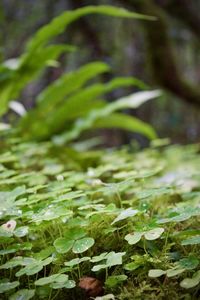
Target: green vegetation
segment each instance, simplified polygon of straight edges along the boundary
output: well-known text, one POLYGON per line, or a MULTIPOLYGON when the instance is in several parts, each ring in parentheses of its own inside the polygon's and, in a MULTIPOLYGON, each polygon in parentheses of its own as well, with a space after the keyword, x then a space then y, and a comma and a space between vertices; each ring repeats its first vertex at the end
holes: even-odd
MULTIPOLYGON (((96 79, 110 68, 102 62, 93 62, 62 76, 47 87, 37 96, 35 108, 25 113, 21 107, 23 116, 10 126, 1 122, 0 157, 0 209, 1 271, 0 292, 3 299, 15 300, 42 299, 85 299, 90 296, 94 299, 197 299, 200 279, 199 256, 200 233, 198 220, 200 213, 199 201, 200 191, 200 174, 197 167, 200 163, 200 145, 182 146, 166 146, 168 140, 156 140, 156 134, 152 127, 136 118, 117 112, 129 108, 135 108, 161 94, 158 90, 137 92, 108 103, 104 98, 106 94, 116 89, 135 85, 146 90, 146 85, 134 78, 115 78, 107 83, 100 83, 96 79), (152 140, 150 148, 136 152, 134 144, 119 148, 105 149, 101 147, 101 142, 98 138, 80 139, 82 133, 89 130, 116 127, 137 132, 152 140)), ((103 6, 82 8, 72 12, 66 12, 38 31, 28 44, 25 53, 17 60, 7 61, 0 66, 0 74, 1 100, 0 113, 4 114, 8 110, 9 102, 18 97, 25 86, 31 81, 39 76, 48 65, 56 66, 56 60, 63 51, 74 50, 71 46, 49 44, 52 38, 61 33, 71 22, 88 13, 97 13, 126 18, 143 18, 151 21, 152 17, 131 13, 122 9, 103 6)), ((16 102, 11 102, 13 107, 18 110, 16 102)))
POLYGON ((105 285, 105 294, 113 294, 118 299, 176 299, 197 299, 199 279, 199 251, 200 235, 198 218, 200 213, 199 203, 200 189, 199 182, 200 174, 196 167, 200 162, 198 154, 199 146, 173 146, 165 148, 151 148, 138 153, 124 147, 120 150, 89 150, 81 151, 87 144, 77 143, 72 147, 58 147, 49 142, 33 143, 21 143, 20 138, 1 141, 1 195, 1 231, 1 273, 3 277, 0 286, 0 290, 4 295, 4 299, 29 299, 33 297, 43 299, 82 299, 76 286, 82 276, 98 277, 105 285), (19 298, 19 293, 24 298, 19 298))

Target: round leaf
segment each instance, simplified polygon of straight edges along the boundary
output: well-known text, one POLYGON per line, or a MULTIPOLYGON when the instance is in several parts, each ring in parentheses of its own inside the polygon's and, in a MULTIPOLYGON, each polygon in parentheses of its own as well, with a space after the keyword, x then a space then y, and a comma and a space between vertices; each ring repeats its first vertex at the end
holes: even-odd
POLYGON ((74 243, 74 241, 73 240, 69 240, 65 238, 59 238, 55 240, 54 243, 54 247, 55 247, 57 252, 60 253, 67 253, 72 247, 74 243))
POLYGON ((18 237, 23 237, 27 235, 28 233, 28 228, 29 230, 28 226, 21 226, 23 227, 19 227, 14 231, 14 235, 18 237))
POLYGON ((93 246, 95 241, 94 240, 93 238, 89 238, 87 237, 76 241, 75 242, 73 246, 72 251, 75 253, 82 253, 86 251, 93 246))
POLYGON ((199 264, 199 260, 195 257, 191 256, 190 257, 181 259, 182 260, 179 260, 178 264, 183 268, 189 270, 195 269, 198 265, 199 264))
POLYGON ((146 232, 145 233, 144 235, 147 240, 155 240, 159 238, 162 234, 164 232, 164 228, 158 228, 160 227, 156 228, 155 228, 146 232))
POLYGON ((85 257, 81 258, 76 258, 64 263, 65 267, 66 266, 72 267, 81 263, 82 262, 90 260, 90 257, 85 257))
POLYGON ((68 275, 62 274, 58 274, 60 273, 56 274, 46 277, 41 278, 36 281, 35 280, 35 285, 40 286, 52 283, 66 283, 68 280, 68 275))
POLYGON ((143 234, 143 232, 134 232, 136 233, 126 235, 125 237, 125 241, 126 239, 130 245, 137 244, 135 243, 139 242, 143 234))
POLYGON ((127 279, 127 276, 125 275, 117 275, 115 276, 109 276, 105 283, 105 285, 111 288, 119 284, 127 279))
POLYGON ((200 271, 196 272, 192 278, 185 278, 185 279, 181 281, 180 286, 187 289, 192 288, 198 285, 200 281, 200 271))
POLYGON ((184 272, 186 270, 184 269, 171 269, 167 270, 167 271, 166 275, 167 273, 167 277, 173 277, 178 275, 184 272))
POLYGON ((113 222, 110 224, 112 225, 117 222, 121 221, 130 217, 131 217, 135 216, 138 212, 138 210, 135 210, 131 208, 127 208, 129 209, 124 210, 119 214, 117 218, 115 218, 113 222))
POLYGON ((22 289, 22 290, 17 291, 17 292, 9 297, 9 300, 28 300, 32 298, 33 298, 34 294, 35 294, 35 290, 22 289))
POLYGON ((66 288, 69 289, 73 288, 77 285, 76 284, 73 280, 68 280, 64 282, 55 282, 50 285, 51 288, 56 289, 66 288))
POLYGON ((194 236, 194 237, 184 240, 181 242, 181 245, 191 245, 200 244, 200 236, 194 236))
POLYGON ((69 240, 76 240, 82 238, 86 235, 85 231, 81 228, 80 227, 78 228, 73 228, 68 231, 64 234, 65 238, 69 240))
POLYGON ((161 276, 167 273, 165 272, 167 271, 164 271, 160 269, 151 269, 153 270, 149 270, 148 276, 152 278, 156 278, 161 276))
POLYGON ((0 283, 0 293, 3 293, 10 290, 15 288, 15 287, 19 286, 19 281, 13 281, 15 282, 10 282, 0 283))

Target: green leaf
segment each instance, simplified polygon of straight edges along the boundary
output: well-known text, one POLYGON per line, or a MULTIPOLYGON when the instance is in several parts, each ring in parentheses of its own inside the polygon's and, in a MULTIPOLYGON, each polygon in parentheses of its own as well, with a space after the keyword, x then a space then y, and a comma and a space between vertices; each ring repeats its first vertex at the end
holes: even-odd
POLYGON ((197 271, 193 276, 192 278, 185 278, 185 279, 181 281, 180 286, 186 289, 192 288, 196 286, 200 283, 200 271, 197 271))
POLYGON ((93 125, 94 128, 117 128, 131 131, 132 132, 136 132, 141 134, 145 136, 150 139, 153 139, 157 137, 156 133, 152 127, 146 123, 132 116, 127 115, 118 113, 114 113, 110 115, 109 114, 109 119, 108 117, 102 118, 96 121, 93 125))
POLYGON ((186 269, 182 269, 176 268, 174 269, 169 269, 166 271, 167 277, 173 277, 183 273, 185 270, 186 269))
POLYGON ((139 242, 144 232, 134 232, 136 233, 128 234, 125 236, 125 240, 127 240, 130 245, 137 244, 135 243, 139 242))
POLYGON ((37 98, 38 103, 40 108, 44 109, 47 113, 51 109, 63 99, 70 94, 78 90, 89 80, 102 73, 106 72, 110 70, 109 66, 104 63, 100 62, 93 62, 85 65, 80 68, 79 69, 68 74, 65 74, 41 92, 37 98))
POLYGON ((97 272, 101 270, 102 269, 106 269, 108 267, 107 264, 101 264, 99 265, 93 266, 93 268, 91 269, 93 272, 97 272))
POLYGON ((95 256, 91 258, 91 262, 96 263, 94 262, 98 262, 104 260, 105 260, 108 254, 108 252, 105 252, 97 256, 95 256))
POLYGON ((46 259, 42 261, 36 260, 33 262, 26 265, 23 269, 19 270, 16 274, 17 277, 21 276, 25 274, 29 276, 32 275, 36 274, 43 269, 43 267, 49 264, 53 261, 53 258, 51 257, 50 257, 46 258, 46 259))
POLYGON ((133 271, 140 267, 142 265, 144 265, 136 262, 131 262, 127 264, 124 266, 124 269, 128 271, 133 271))
MULTIPOLYGON (((81 119, 78 119, 75 123, 71 130, 59 136, 55 136, 53 140, 55 143, 61 145, 72 140, 77 138, 82 132, 89 129, 93 127, 95 123, 103 118, 104 119, 112 114, 116 111, 121 109, 130 108, 136 108, 143 103, 156 97, 160 96, 160 91, 148 91, 146 92, 139 92, 127 97, 125 97, 114 102, 106 105, 106 106, 100 109, 92 110, 88 114, 88 115, 81 119)), ((111 83, 111 87, 115 86, 115 82, 111 83)), ((118 85, 122 85, 121 81, 119 81, 118 85)))
POLYGON ((68 275, 62 274, 58 274, 60 273, 56 274, 46 277, 41 278, 35 281, 35 285, 39 285, 40 286, 48 284, 54 282, 64 282, 68 280, 68 275))
POLYGON ((69 240, 66 238, 59 238, 55 240, 53 244, 56 249, 57 252, 60 253, 67 253, 72 247, 74 243, 74 240, 69 240))
POLYGON ((86 251, 93 246, 95 242, 93 238, 92 238, 87 237, 80 239, 76 241, 75 242, 73 246, 72 251, 75 253, 82 253, 86 251))
POLYGON ((0 293, 3 293, 11 290, 18 286, 19 286, 19 281, 15 281, 13 282, 8 282, 0 283, 0 293))
POLYGON ((9 297, 9 300, 28 300, 34 297, 35 293, 35 290, 22 289, 18 291, 14 294, 9 297))
POLYGON ((148 276, 152 278, 156 278, 161 276, 167 273, 165 272, 167 271, 164 271, 160 269, 151 269, 150 271, 149 269, 148 276))
POLYGON ((71 228, 71 229, 65 232, 64 234, 66 239, 71 240, 76 240, 81 238, 85 236, 86 234, 85 230, 82 228, 71 228))
POLYGON ((12 245, 7 247, 6 249, 0 250, 0 255, 4 255, 12 253, 14 253, 20 250, 20 251, 27 250, 31 250, 32 246, 32 244, 27 242, 26 243, 18 244, 12 244, 12 245))
POLYGON ((127 280, 128 277, 125 275, 118 275, 114 276, 109 276, 106 281, 105 284, 107 287, 111 288, 116 286, 120 284, 126 280, 127 280))
POLYGON ((75 281, 73 280, 68 280, 64 282, 55 282, 50 284, 50 287, 54 289, 58 289, 65 288, 70 289, 75 287, 76 285, 75 281))
POLYGON ((121 265, 122 263, 122 257, 127 253, 125 252, 117 252, 117 253, 113 251, 109 253, 108 253, 106 262, 107 266, 111 267, 117 265, 121 265))
POLYGON ((131 209, 133 208, 129 208, 125 210, 124 210, 119 214, 117 218, 113 219, 115 220, 110 224, 112 225, 116 223, 117 222, 121 221, 130 217, 132 217, 136 215, 139 211, 137 210, 131 209))
POLYGON ((80 258, 76 258, 64 263, 65 266, 73 267, 81 263, 82 262, 89 261, 90 259, 90 257, 84 257, 80 258))
POLYGON ((130 12, 122 8, 115 7, 107 5, 102 5, 100 6, 88 6, 72 11, 67 11, 55 18, 48 24, 40 29, 35 35, 28 43, 27 50, 33 52, 40 47, 44 47, 47 42, 54 37, 60 34, 65 30, 66 30, 67 26, 81 17, 90 14, 103 14, 115 17, 134 18, 150 20, 155 20, 154 17, 147 16, 132 12, 130 12))
POLYGON ((160 227, 156 228, 155 228, 144 233, 144 237, 148 240, 153 240, 157 239, 161 236, 164 231, 164 228, 158 228, 160 227))
POLYGON ((181 259, 180 261, 179 259, 178 265, 183 268, 187 270, 191 270, 196 268, 199 264, 199 259, 197 259, 197 258, 193 256, 189 256, 189 257, 181 259))
MULTIPOLYGON (((98 75, 109 70, 109 68, 106 64, 99 62, 94 62, 86 65, 80 68, 76 71, 64 75, 46 88, 38 97, 36 101, 38 102, 38 106, 22 118, 20 122, 20 127, 25 131, 29 123, 30 127, 29 132, 37 136, 40 132, 39 128, 42 126, 49 126, 55 124, 54 120, 58 121, 58 125, 64 122, 68 119, 76 117, 78 111, 73 108, 79 106, 81 101, 84 100, 83 103, 89 101, 85 99, 87 99, 88 95, 81 94, 83 93, 78 94, 79 89, 89 80, 98 75), (59 103, 65 99, 65 104, 57 111, 59 103), (76 96, 67 99, 67 102, 65 97, 75 92, 76 92, 76 96), (37 117, 37 127, 34 121, 37 117), (41 124, 44 120, 45 115, 45 123, 41 124), (53 112, 53 119, 51 122, 52 116, 53 112), (74 113, 77 113, 73 116, 73 115, 74 113)), ((46 131, 47 133, 49 129, 47 127, 46 131)))
POLYGON ((19 227, 14 231, 14 235, 18 237, 23 237, 27 235, 28 233, 29 227, 27 226, 21 226, 23 227, 19 227))
POLYGON ((96 297, 95 300, 115 300, 115 298, 113 294, 106 294, 108 295, 100 296, 96 297))
POLYGON ((6 262, 5 264, 1 265, 0 269, 6 269, 13 268, 17 266, 23 266, 34 263, 35 262, 36 262, 34 258, 25 257, 19 256, 15 257, 14 257, 6 262))
POLYGON ((200 244, 200 236, 194 236, 194 237, 184 240, 181 242, 181 245, 191 245, 200 244))
POLYGON ((54 60, 62 53, 66 51, 72 50, 72 47, 65 45, 52 45, 38 50, 34 52, 34 56, 30 53, 26 53, 20 57, 20 63, 17 69, 12 71, 13 74, 11 80, 6 82, 3 86, 3 88, 0 93, 1 102, 0 111, 0 115, 6 112, 9 101, 18 97, 22 89, 32 80, 37 77, 44 68, 54 60))
MULTIPOLYGON (((62 103, 58 106, 52 108, 53 112, 48 108, 51 108, 51 104, 44 108, 41 101, 41 115, 35 115, 33 119, 37 117, 37 125, 34 121, 29 127, 30 134, 36 137, 45 138, 43 137, 48 136, 63 130, 66 126, 66 122, 76 119, 79 117, 84 116, 89 112, 99 107, 100 105, 100 108, 105 106, 104 102, 98 100, 100 96, 113 90, 119 87, 127 86, 131 86, 135 81, 131 78, 115 78, 106 84, 100 84, 100 83, 92 85, 89 87, 77 91, 71 95, 62 103), (77 111, 77 106, 79 108, 77 111), (45 120, 43 119, 45 115, 45 120)), ((27 119, 28 124, 32 122, 27 119)), ((27 133, 27 125, 24 129, 25 129, 27 133)), ((29 117, 27 114, 25 118, 29 117)), ((48 97, 51 99, 51 96, 48 97)), ((60 99, 60 97, 57 98, 60 99)))

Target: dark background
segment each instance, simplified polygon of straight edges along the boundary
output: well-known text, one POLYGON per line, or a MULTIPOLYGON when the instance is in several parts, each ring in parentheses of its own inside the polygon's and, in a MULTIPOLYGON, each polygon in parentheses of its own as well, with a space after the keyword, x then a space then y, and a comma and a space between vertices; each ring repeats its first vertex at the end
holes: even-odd
MULTIPOLYGON (((156 130, 160 137, 169 137, 173 142, 186 143, 199 142, 200 130, 200 53, 199 49, 200 37, 200 0, 130 0, 126 1, 106 0, 87 1, 75 0, 0 0, 0 60, 16 57, 21 54, 27 41, 37 29, 65 10, 78 8, 87 5, 109 4, 158 17, 156 22, 118 19, 102 16, 88 16, 72 24, 64 34, 56 39, 60 41, 76 45, 79 51, 60 57, 60 68, 49 68, 40 80, 30 84, 22 94, 21 99, 27 107, 34 106, 35 95, 45 86, 64 72, 74 69, 83 64, 95 60, 101 60, 106 62, 112 67, 113 73, 106 76, 110 77, 114 76, 134 76, 142 80, 152 88, 161 88, 164 92, 162 97, 147 103, 133 113, 143 120, 150 123, 156 130)), ((106 134, 108 141, 112 133, 112 142, 128 142, 132 135, 122 132, 110 131, 106 134)), ((115 96, 121 96, 121 92, 119 91, 115 96)), ((137 91, 137 89, 130 89, 129 92, 137 91)))

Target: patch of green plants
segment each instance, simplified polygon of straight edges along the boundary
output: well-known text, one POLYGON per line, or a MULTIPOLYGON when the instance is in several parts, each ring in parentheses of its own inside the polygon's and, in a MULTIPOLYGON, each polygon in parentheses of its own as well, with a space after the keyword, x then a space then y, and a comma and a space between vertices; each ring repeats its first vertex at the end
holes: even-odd
POLYGON ((199 204, 200 188, 199 183, 200 173, 196 166, 200 163, 199 152, 199 145, 185 146, 152 147, 143 151, 135 152, 129 147, 107 150, 88 150, 83 152, 76 147, 60 147, 48 142, 23 143, 18 140, 12 138, 1 141, 0 165, 1 169, 0 183, 1 187, 0 197, 1 225, 0 231, 1 237, 1 275, 0 291, 5 299, 65 299, 82 299, 77 286, 81 277, 87 276, 98 278, 103 283, 105 295, 112 295, 113 299, 170 299, 173 295, 174 299, 197 299, 199 287, 199 247, 200 239, 199 221, 200 209, 199 204))

